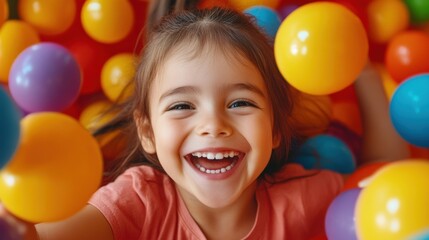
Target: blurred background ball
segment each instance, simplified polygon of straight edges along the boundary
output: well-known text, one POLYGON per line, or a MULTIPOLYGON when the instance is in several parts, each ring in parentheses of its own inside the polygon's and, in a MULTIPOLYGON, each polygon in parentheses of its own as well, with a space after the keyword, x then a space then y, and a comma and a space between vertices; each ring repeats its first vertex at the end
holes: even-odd
POLYGON ((129 35, 133 27, 134 21, 134 14, 131 3, 127 0, 86 0, 81 11, 81 21, 84 29, 89 36, 98 41, 104 43, 115 43, 121 41, 129 35))
POLYGON ((254 6, 244 10, 244 13, 246 13, 254 17, 258 26, 262 31, 265 34, 271 39, 274 41, 275 36, 279 27, 281 23, 280 15, 277 12, 277 11, 271 8, 264 6, 254 6))
POLYGON ((408 10, 406 6, 402 0, 374 0, 369 3, 367 8, 367 12, 369 24, 369 36, 371 40, 377 43, 386 43, 396 34, 406 29, 409 25, 409 14, 408 10))
POLYGON ((387 71, 394 80, 399 83, 414 75, 424 73, 429 73, 429 61, 426 59, 429 54, 429 33, 417 30, 407 30, 399 33, 390 40, 386 50, 385 59, 385 63, 387 71))
POLYGON ((20 121, 21 115, 19 110, 11 98, 0 85, 0 145, 0 170, 9 162, 15 152, 19 142, 20 134, 20 121))
POLYGON ((302 144, 294 155, 291 161, 301 164, 306 169, 327 169, 341 173, 352 173, 356 167, 356 160, 354 155, 348 145, 338 138, 336 137, 325 134, 319 134, 308 139, 302 144))
POLYGON ((62 111, 71 105, 78 97, 81 86, 81 74, 80 67, 69 51, 61 45, 54 43, 43 42, 31 46, 23 51, 17 58, 13 64, 10 73, 9 85, 12 96, 20 107, 27 112, 54 111, 62 111))
POLYGON ((404 2, 407 6, 409 13, 410 13, 411 21, 416 24, 420 24, 429 21, 429 1, 425 0, 404 0, 404 2))
POLYGON ((8 20, 1 26, 0 31, 0 82, 7 83, 9 78, 10 70, 13 63, 19 54, 25 49, 32 45, 40 42, 39 36, 37 32, 31 25, 26 22, 19 20, 8 20))
POLYGON ((76 0, 60 0, 62 1, 54 0, 18 0, 18 10, 20 18, 33 26, 40 34, 47 35, 58 35, 64 32, 70 28, 76 16, 76 0))
POLYGON ((101 83, 102 89, 105 95, 113 102, 119 100, 120 96, 123 99, 131 95, 132 91, 131 92, 132 88, 128 88, 127 91, 123 92, 127 85, 132 81, 136 71, 136 58, 133 54, 127 53, 121 53, 113 56, 106 61, 103 66, 101 72, 101 83))

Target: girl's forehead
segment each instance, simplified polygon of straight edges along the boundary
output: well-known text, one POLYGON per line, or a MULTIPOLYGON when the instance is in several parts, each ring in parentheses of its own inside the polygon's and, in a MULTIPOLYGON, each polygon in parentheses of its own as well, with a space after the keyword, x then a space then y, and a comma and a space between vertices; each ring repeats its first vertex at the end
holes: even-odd
POLYGON ((219 43, 213 42, 207 42, 204 44, 189 44, 183 43, 173 48, 166 56, 164 60, 164 64, 170 61, 178 61, 189 62, 194 60, 211 61, 223 61, 229 64, 234 65, 243 65, 247 67, 252 67, 257 68, 247 56, 243 52, 227 43, 223 45, 219 43))

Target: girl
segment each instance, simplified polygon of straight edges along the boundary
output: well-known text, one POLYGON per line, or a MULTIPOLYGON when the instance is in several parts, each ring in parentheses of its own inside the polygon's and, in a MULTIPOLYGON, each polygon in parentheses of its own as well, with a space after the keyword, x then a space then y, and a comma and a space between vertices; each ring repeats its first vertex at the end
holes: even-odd
MULTIPOLYGON (((308 239, 322 232, 325 212, 328 206, 342 188, 342 177, 338 174, 326 170, 308 171, 295 164, 288 164, 288 155, 292 138, 297 137, 296 124, 291 113, 299 93, 290 87, 280 74, 276 66, 271 45, 246 16, 231 10, 215 8, 210 10, 183 11, 165 17, 153 30, 143 51, 134 83, 135 94, 121 107, 122 111, 112 123, 100 130, 99 134, 118 129, 127 137, 129 148, 120 165, 119 171, 128 168, 113 182, 99 189, 93 196, 88 205, 71 218, 55 223, 44 223, 29 227, 28 239, 292 239, 308 239)), ((373 146, 364 145, 365 160, 386 159, 393 160, 406 157, 405 145, 395 133, 388 119, 387 101, 379 81, 365 72, 355 85, 359 93, 364 119, 364 127, 373 133, 363 136, 365 141, 377 141, 373 146), (384 152, 377 148, 383 142, 384 152)))

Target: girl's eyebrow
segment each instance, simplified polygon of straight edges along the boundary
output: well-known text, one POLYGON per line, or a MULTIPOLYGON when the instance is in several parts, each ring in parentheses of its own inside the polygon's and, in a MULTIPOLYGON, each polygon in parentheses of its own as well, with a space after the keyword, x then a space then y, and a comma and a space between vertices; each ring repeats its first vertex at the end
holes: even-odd
MULTIPOLYGON (((164 93, 160 96, 159 101, 160 102, 164 99, 170 96, 178 94, 186 94, 184 95, 191 94, 195 94, 199 93, 198 89, 196 87, 190 86, 182 86, 180 87, 174 88, 164 93)), ((229 91, 241 90, 245 90, 253 92, 261 96, 262 97, 266 97, 262 90, 256 86, 252 84, 248 83, 237 83, 232 85, 229 89, 231 90, 229 91)))
POLYGON ((236 83, 238 84, 233 84, 232 89, 235 90, 247 90, 255 93, 261 96, 262 97, 266 97, 262 90, 258 87, 250 83, 236 83))
POLYGON ((160 96, 159 101, 160 102, 165 98, 166 98, 173 95, 180 94, 194 94, 198 93, 198 92, 197 88, 190 86, 182 86, 180 87, 174 88, 167 91, 160 96))

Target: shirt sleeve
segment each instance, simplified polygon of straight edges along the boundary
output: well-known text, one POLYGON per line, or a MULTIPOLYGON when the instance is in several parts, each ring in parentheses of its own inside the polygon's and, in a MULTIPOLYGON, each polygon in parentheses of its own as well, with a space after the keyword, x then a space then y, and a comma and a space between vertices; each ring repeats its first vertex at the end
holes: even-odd
POLYGON ((137 171, 129 170, 120 176, 113 182, 101 187, 92 197, 88 203, 92 205, 101 211, 104 216, 111 226, 115 239, 138 239, 141 231, 146 213, 145 201, 141 197, 135 189, 139 188, 139 172, 137 171))

